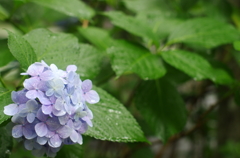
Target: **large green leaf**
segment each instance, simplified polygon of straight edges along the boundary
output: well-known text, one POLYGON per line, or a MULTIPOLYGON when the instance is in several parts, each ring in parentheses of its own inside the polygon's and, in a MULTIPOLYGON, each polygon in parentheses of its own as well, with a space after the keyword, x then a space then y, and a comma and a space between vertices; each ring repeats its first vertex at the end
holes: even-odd
POLYGON ((142 83, 137 91, 135 98, 135 102, 138 109, 143 117, 149 125, 149 126, 161 140, 166 141, 168 140, 168 138, 182 130, 186 122, 187 118, 186 112, 185 105, 181 97, 174 86, 166 79, 163 78, 159 80, 147 81, 142 83))
POLYGON ((37 58, 35 53, 33 49, 29 43, 21 36, 13 33, 9 31, 7 32, 9 33, 8 44, 9 48, 14 57, 19 61, 23 69, 27 69, 28 67, 28 66, 37 61, 37 58))
POLYGON ((183 43, 192 44, 203 47, 207 48, 211 48, 224 44, 231 43, 239 38, 239 33, 234 27, 229 24, 223 23, 223 22, 208 18, 196 18, 187 21, 177 26, 171 34, 168 40, 168 44, 178 43, 183 42, 183 43))
POLYGON ((220 84, 231 84, 233 81, 232 77, 225 71, 223 69, 213 68, 210 64, 209 62, 199 55, 194 53, 181 50, 170 50, 172 51, 168 51, 162 52, 162 56, 165 61, 174 67, 184 72, 190 76, 197 80, 207 79, 211 79, 214 82, 220 84))
POLYGON ((133 72, 138 74, 141 78, 146 79, 154 79, 162 77, 166 72, 166 70, 163 65, 162 66, 161 59, 157 56, 152 54, 148 51, 143 48, 135 46, 125 41, 117 41, 114 46, 108 49, 107 52, 110 54, 112 65, 113 70, 116 72, 117 76, 121 76, 123 74, 131 73, 133 72))
POLYGON ((66 66, 72 64, 77 65, 78 67, 77 73, 81 74, 81 77, 86 78, 93 78, 97 74, 99 70, 99 66, 101 55, 96 49, 89 45, 79 45, 78 40, 75 36, 69 34, 59 33, 53 33, 45 29, 37 29, 28 33, 24 37, 32 46, 36 53, 38 58, 38 61, 43 60, 49 64, 53 63, 62 69, 66 69, 66 66))
POLYGON ((80 44, 80 48, 78 57, 77 61, 75 58, 76 65, 78 66, 78 72, 81 78, 92 78, 96 76, 99 73, 100 69, 100 64, 102 59, 102 55, 97 49, 90 45, 84 44, 80 44))
POLYGON ((40 5, 56 10, 65 14, 71 16, 77 17, 81 19, 91 19, 94 15, 95 13, 93 9, 88 6, 83 2, 79 0, 30 0, 28 1, 33 2, 40 5))
POLYGON ((112 45, 113 41, 113 40, 110 36, 107 31, 96 27, 89 27, 85 28, 79 27, 78 29, 81 34, 82 35, 88 40, 100 49, 104 50, 108 48, 112 45))
POLYGON ((4 109, 4 106, 6 106, 10 104, 11 102, 12 104, 11 95, 11 91, 5 89, 1 87, 0 88, 0 124, 1 124, 9 118, 9 116, 8 116, 3 113, 4 109))
POLYGON ((128 16, 124 14, 121 12, 113 11, 109 11, 111 12, 105 12, 104 15, 110 18, 112 23, 117 26, 120 27, 125 30, 135 35, 145 38, 150 39, 156 41, 158 40, 158 38, 151 27, 146 23, 143 21, 131 16, 128 16))
POLYGON ((93 122, 93 127, 88 129, 88 130, 85 134, 93 137, 97 139, 113 141, 118 142, 133 142, 142 141, 142 142, 146 141, 145 137, 144 137, 143 133, 135 119, 133 117, 122 104, 102 89, 98 88, 94 88, 99 94, 101 99, 99 103, 91 105, 88 105, 89 107, 92 111, 94 115, 93 122))
POLYGON ((59 152, 58 152, 56 157, 54 158, 81 158, 83 154, 83 153, 82 149, 83 150, 81 145, 77 144, 73 144, 75 145, 64 145, 59 152))
POLYGON ((7 45, 7 40, 0 40, 1 49, 0 54, 0 67, 1 67, 7 64, 11 61, 15 59, 11 53, 7 45))

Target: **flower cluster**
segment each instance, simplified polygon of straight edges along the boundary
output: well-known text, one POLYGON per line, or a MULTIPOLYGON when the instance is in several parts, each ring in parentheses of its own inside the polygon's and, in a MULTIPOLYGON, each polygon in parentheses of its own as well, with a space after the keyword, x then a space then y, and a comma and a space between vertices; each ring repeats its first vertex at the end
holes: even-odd
POLYGON ((24 89, 18 92, 13 91, 11 96, 14 103, 4 107, 4 114, 12 116, 12 121, 14 124, 12 131, 12 136, 15 138, 19 138, 24 141, 24 145, 27 150, 32 150, 32 153, 36 156, 42 156, 45 154, 50 157, 54 157, 63 144, 72 144, 77 143, 82 144, 82 134, 87 131, 88 126, 92 126, 91 118, 93 118, 93 114, 86 104, 86 102, 93 104, 99 102, 99 96, 96 91, 92 90, 92 82, 89 80, 84 80, 83 83, 76 72, 77 68, 75 65, 69 65, 65 71, 58 69, 56 65, 52 64, 49 66, 43 61, 30 65, 26 73, 22 73, 22 75, 28 75, 31 77, 23 82, 24 89))

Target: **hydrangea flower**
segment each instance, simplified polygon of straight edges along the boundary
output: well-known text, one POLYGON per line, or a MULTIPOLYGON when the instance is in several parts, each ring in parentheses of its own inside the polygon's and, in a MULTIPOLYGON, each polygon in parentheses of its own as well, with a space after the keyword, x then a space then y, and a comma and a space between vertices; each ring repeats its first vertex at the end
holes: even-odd
POLYGON ((40 62, 37 62, 30 65, 26 73, 21 73, 21 75, 27 75, 31 77, 23 82, 24 89, 17 92, 13 91, 11 95, 14 103, 4 107, 4 112, 6 115, 13 116, 11 121, 15 124, 12 130, 12 136, 15 138, 21 138, 24 142, 25 149, 32 151, 33 155, 40 157, 46 155, 49 157, 55 157, 57 153, 64 144, 68 145, 77 143, 82 145, 82 134, 86 132, 89 126, 93 126, 92 122, 93 116, 92 112, 87 106, 86 102, 92 104, 99 102, 100 99, 98 93, 92 89, 92 82, 89 80, 82 81, 76 72, 77 68, 75 65, 71 65, 67 66, 66 71, 58 69, 56 65, 52 64, 49 66, 44 61, 40 62))

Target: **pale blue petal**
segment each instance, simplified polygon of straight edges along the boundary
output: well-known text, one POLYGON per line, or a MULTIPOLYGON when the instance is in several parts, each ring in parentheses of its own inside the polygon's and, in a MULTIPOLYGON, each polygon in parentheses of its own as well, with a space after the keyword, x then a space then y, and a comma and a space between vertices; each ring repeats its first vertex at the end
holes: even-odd
POLYGON ((39 137, 43 137, 43 136, 47 135, 48 131, 47 125, 44 123, 42 122, 35 125, 35 130, 36 132, 39 137))
POLYGON ((11 116, 12 116, 18 113, 18 109, 19 109, 17 104, 11 104, 9 105, 4 107, 4 114, 11 116))
POLYGON ((15 125, 12 130, 12 136, 15 138, 19 138, 23 136, 23 129, 22 125, 15 125))

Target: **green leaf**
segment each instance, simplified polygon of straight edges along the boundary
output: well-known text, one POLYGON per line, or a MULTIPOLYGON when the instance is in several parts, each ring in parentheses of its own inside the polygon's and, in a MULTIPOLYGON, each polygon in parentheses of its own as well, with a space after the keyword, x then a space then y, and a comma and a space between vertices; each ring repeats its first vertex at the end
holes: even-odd
POLYGON ((174 31, 170 34, 170 36, 168 40, 168 44, 178 43, 182 42, 188 44, 192 44, 207 48, 211 48, 224 44, 231 43, 238 39, 239 39, 239 33, 234 27, 229 24, 224 23, 213 19, 207 18, 196 18, 187 21, 177 26, 174 31))
POLYGON ((187 117, 186 112, 185 105, 182 99, 177 90, 167 79, 161 78, 160 80, 148 81, 142 83, 137 91, 135 99, 135 103, 138 109, 143 117, 149 125, 151 129, 159 138, 165 142, 173 135, 181 131, 186 123, 187 117))
POLYGON ((8 116, 3 113, 4 109, 4 106, 6 106, 13 102, 11 99, 11 91, 7 90, 4 88, 0 87, 0 124, 1 124, 9 118, 11 117, 9 116, 8 116))
POLYGON ((85 28, 79 27, 78 30, 81 34, 82 35, 88 40, 100 49, 104 50, 108 48, 112 45, 113 41, 113 40, 108 33, 108 32, 102 29, 95 27, 89 27, 85 28))
POLYGON ((81 145, 77 144, 73 144, 75 145, 64 145, 59 152, 58 152, 56 157, 54 158, 81 158, 83 154, 83 153, 82 149, 83 150, 81 145))
POLYGON ((137 19, 142 21, 143 22, 147 24, 151 24, 150 26, 157 37, 158 35, 158 39, 163 39, 169 36, 170 34, 176 27, 177 26, 182 23, 182 20, 169 16, 162 15, 162 13, 158 12, 151 13, 147 13, 143 12, 144 13, 138 14, 137 19))
POLYGON ((1 49, 0 54, 0 67, 1 67, 7 64, 11 61, 15 59, 11 53, 7 45, 7 40, 0 40, 1 49))
POLYGON ((80 52, 78 56, 77 56, 80 61, 74 60, 76 64, 78 67, 78 71, 77 71, 81 78, 85 78, 83 79, 90 78, 94 78, 98 74, 100 70, 100 66, 102 59, 102 55, 97 49, 90 45, 86 44, 80 44, 80 52))
POLYGON ((161 59, 157 56, 152 54, 143 48, 138 47, 124 41, 118 41, 118 42, 117 46, 113 46, 106 51, 110 54, 111 58, 112 66, 113 69, 116 73, 118 77, 124 74, 131 73, 133 72, 138 74, 141 78, 146 79, 156 79, 161 77, 166 74, 166 70, 163 65, 162 66, 161 59))
POLYGON ((236 41, 233 43, 235 50, 236 50, 240 51, 240 41, 236 41))
POLYGON ((161 54, 163 58, 167 63, 180 70, 197 80, 207 79, 211 79, 214 82, 220 84, 231 84, 233 81, 232 77, 225 71, 221 69, 215 68, 212 67, 209 62, 199 55, 194 53, 180 50, 173 50, 169 51, 166 51, 161 54))
POLYGON ((9 135, 8 131, 5 129, 7 128, 1 127, 0 130, 0 155, 1 158, 8 158, 10 154, 11 149, 13 144, 11 135, 9 135))
POLYGON ((59 33, 53 33, 45 29, 37 29, 27 33, 24 37, 32 46, 36 53, 38 58, 38 61, 43 60, 49 64, 53 63, 62 69, 66 69, 67 66, 73 64, 78 67, 77 73, 78 73, 84 78, 92 78, 96 76, 99 71, 99 66, 101 59, 102 55, 93 47, 89 45, 79 45, 78 40, 75 36, 69 34, 59 33))
POLYGON ((10 50, 13 55, 20 63, 23 69, 27 69, 28 67, 28 66, 37 61, 37 58, 35 53, 33 49, 29 43, 22 37, 19 35, 13 33, 9 31, 8 32, 9 36, 8 41, 8 45, 10 50))
POLYGON ((4 20, 8 18, 9 17, 9 13, 0 5, 0 20, 4 20))
POLYGON ((53 9, 63 13, 67 15, 77 17, 81 19, 91 19, 94 15, 95 13, 93 9, 88 6, 83 2, 79 0, 30 0, 28 1, 33 2, 39 5, 53 9))
POLYGON ((169 7, 165 0, 123 0, 123 1, 127 8, 137 13, 146 13, 158 11, 162 11, 163 13, 167 11, 169 12, 169 7))
POLYGON ((158 41, 158 38, 155 33, 154 33, 152 28, 148 24, 143 21, 131 16, 128 16, 124 14, 121 12, 113 11, 109 11, 111 12, 106 12, 102 15, 104 15, 110 18, 112 23, 117 26, 135 35, 145 38, 150 39, 154 41, 158 41))
POLYGON ((92 111, 94 115, 93 122, 93 127, 88 129, 88 131, 84 135, 88 135, 97 139, 106 140, 117 142, 138 142, 136 141, 145 142, 146 140, 142 131, 134 118, 121 103, 106 92, 104 90, 95 87, 94 89, 97 91, 100 96, 100 102, 96 104, 92 104, 88 105, 89 107, 92 111))

